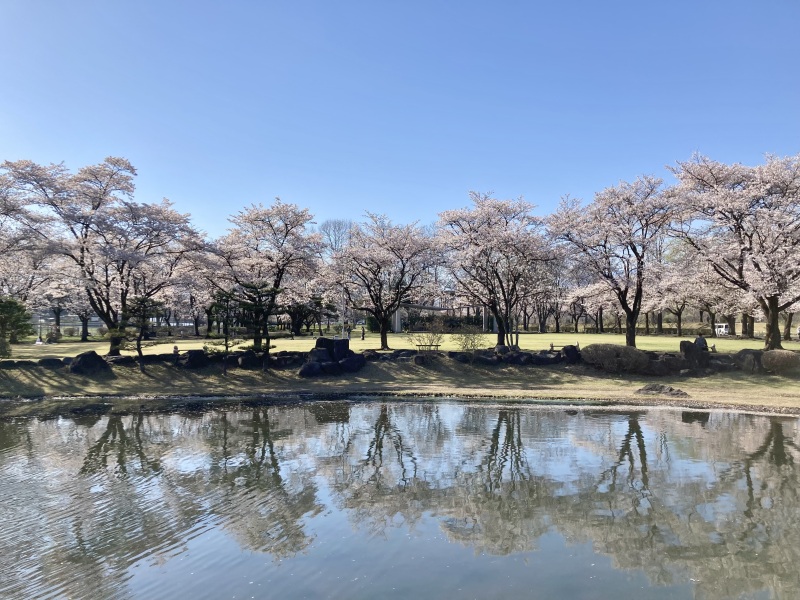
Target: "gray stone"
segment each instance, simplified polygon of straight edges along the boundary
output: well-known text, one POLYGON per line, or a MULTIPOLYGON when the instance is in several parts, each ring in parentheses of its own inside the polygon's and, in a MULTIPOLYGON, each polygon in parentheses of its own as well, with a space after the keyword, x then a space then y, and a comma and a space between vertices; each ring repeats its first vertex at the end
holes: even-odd
POLYGON ((322 374, 322 370, 321 363, 317 362, 309 362, 302 365, 299 370, 298 375, 301 377, 313 377, 318 376, 322 374))
POLYGON ((340 339, 336 340, 333 340, 333 350, 332 354, 334 361, 339 361, 347 357, 350 351, 349 344, 350 339, 340 339))
POLYGON ((319 363, 323 373, 329 375, 339 375, 342 373, 342 369, 338 362, 322 362, 324 363, 319 363))
POLYGON ((114 366, 132 366, 137 364, 137 360, 135 357, 128 355, 124 355, 120 356, 109 357, 106 359, 108 363, 114 366))
POLYGON ((329 351, 325 348, 318 348, 320 347, 312 349, 309 353, 309 362, 316 362, 320 363, 325 362, 331 362, 332 356, 329 351))
POLYGON ((664 384, 651 383, 636 391, 637 394, 654 395, 661 395, 675 397, 690 397, 687 393, 683 391, 664 384))
POLYGON ((566 345, 561 349, 561 353, 568 364, 578 364, 581 360, 581 354, 576 345, 566 345))
POLYGON ((108 363, 94 351, 89 351, 77 355, 69 366, 70 372, 79 375, 92 375, 110 372, 110 367, 108 363))
POLYGON ((65 366, 62 360, 57 358, 43 358, 38 360, 38 365, 47 368, 60 368, 65 366))
POLYGON ((211 363, 203 350, 199 349, 193 349, 186 352, 185 356, 182 356, 179 362, 185 369, 197 369, 206 367, 211 363))
POLYGON ((259 356, 252 350, 247 350, 241 354, 238 358, 238 364, 240 368, 247 369, 256 369, 261 367, 261 360, 259 356))
POLYGON ((352 373, 357 372, 365 366, 367 361, 365 357, 361 354, 354 354, 338 361, 342 371, 352 373))

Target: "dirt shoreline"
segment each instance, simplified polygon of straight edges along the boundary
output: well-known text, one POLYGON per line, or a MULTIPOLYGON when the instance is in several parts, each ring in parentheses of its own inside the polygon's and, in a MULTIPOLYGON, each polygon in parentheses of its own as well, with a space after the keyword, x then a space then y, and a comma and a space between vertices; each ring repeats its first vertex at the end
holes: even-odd
POLYGON ((39 367, 0 370, 0 418, 34 417, 49 418, 87 414, 212 410, 320 400, 357 402, 392 398, 399 400, 442 400, 517 403, 535 406, 555 405, 579 408, 683 408, 689 410, 720 410, 779 415, 800 415, 800 382, 795 378, 771 376, 755 378, 741 371, 705 377, 647 377, 612 375, 581 365, 555 365, 551 367, 466 367, 453 361, 442 361, 434 367, 390 362, 371 363, 356 375, 302 379, 294 371, 273 371, 267 372, 237 370, 225 376, 214 369, 191 371, 168 365, 149 366, 145 375, 135 368, 115 367, 107 376, 91 378, 39 367), (657 384, 685 391, 689 396, 677 397, 659 393, 642 395, 639 390, 649 384, 657 384))

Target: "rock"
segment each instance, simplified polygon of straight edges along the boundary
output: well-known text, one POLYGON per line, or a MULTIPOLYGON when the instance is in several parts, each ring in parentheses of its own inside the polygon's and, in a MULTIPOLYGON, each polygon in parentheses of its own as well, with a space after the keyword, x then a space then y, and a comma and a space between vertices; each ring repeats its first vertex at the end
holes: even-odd
POLYGON ((742 349, 733 356, 734 363, 741 369, 750 373, 764 373, 762 362, 763 350, 742 349))
POLYGON ((301 377, 313 377, 318 376, 322 374, 322 370, 321 363, 317 362, 307 362, 300 367, 298 374, 301 377))
POLYGON ((654 395, 662 395, 674 397, 690 397, 687 393, 683 391, 664 384, 651 383, 636 391, 637 394, 654 395))
POLYGON ((413 364, 420 366, 428 366, 433 364, 436 359, 437 354, 431 353, 422 353, 414 356, 413 359, 413 364))
POLYGON ((203 350, 199 349, 193 349, 186 352, 185 356, 182 356, 179 362, 185 369, 197 369, 206 367, 211 363, 203 350))
POLYGON ((497 356, 486 356, 481 354, 474 357, 474 363, 481 365, 492 366, 496 365, 500 363, 500 358, 497 356))
POLYGON ((688 362, 690 366, 694 368, 699 367, 706 367, 709 360, 709 351, 700 349, 693 341, 682 340, 680 343, 680 351, 688 362))
POLYGON ((362 354, 368 362, 369 361, 375 361, 380 359, 380 354, 377 352, 373 350, 366 350, 362 352, 362 354))
POLYGON ((361 354, 355 354, 346 357, 338 362, 342 371, 350 373, 353 373, 358 371, 366 365, 367 359, 361 354))
POLYGON ((530 364, 537 366, 544 366, 556 364, 562 362, 563 358, 560 353, 558 354, 551 354, 546 351, 536 354, 531 354, 530 360, 530 364))
POLYGON ((227 369, 228 368, 239 368, 239 361, 240 355, 229 355, 223 359, 227 369))
POLYGON ((665 376, 671 373, 670 369, 668 365, 665 361, 659 360, 650 360, 647 366, 644 371, 644 374, 654 376, 665 376))
POLYGON ((449 352, 448 355, 449 357, 458 362, 465 364, 470 362, 470 356, 465 353, 461 352, 449 352))
POLYGON ((118 356, 108 357, 106 360, 108 363, 114 366, 132 366, 138 364, 136 358, 132 356, 128 355, 118 356))
POLYGON ((579 349, 574 345, 565 345, 561 350, 561 354, 564 358, 568 364, 578 364, 581 360, 581 355, 579 349))
POLYGON ((87 351, 76 356, 69 366, 70 372, 79 375, 93 375, 103 373, 108 373, 111 369, 108 363, 94 351, 87 351))
POLYGON ((504 345, 499 344, 494 347, 494 350, 495 354, 499 355, 503 355, 507 354, 511 351, 509 347, 505 345, 504 345))
POLYGON ((329 375, 339 375, 342 373, 342 369, 338 362, 324 362, 319 364, 323 373, 329 375))
POLYGON ((336 340, 333 340, 333 347, 332 356, 334 361, 339 361, 347 357, 350 351, 349 346, 349 339, 340 339, 336 340))
POLYGON ((43 358, 38 360, 38 365, 47 368, 60 368, 65 366, 62 360, 57 358, 43 358))
POLYGON ((240 368, 247 369, 256 369, 261 368, 261 360, 259 356, 252 350, 247 350, 241 354, 238 358, 238 364, 240 368))
POLYGON ((32 360, 28 360, 22 359, 24 360, 17 360, 15 366, 18 367, 30 367, 35 366, 38 364, 34 361, 32 360))
POLYGON ((16 361, 14 360, 0 360, 0 369, 11 369, 16 368, 16 361))
POLYGON ((325 337, 320 337, 316 339, 315 346, 316 349, 324 349, 328 351, 329 355, 332 359, 334 355, 334 339, 325 337))
MULTIPOLYGON (((332 354, 325 348, 318 347, 313 349, 309 353, 309 362, 316 362, 320 363, 325 362, 332 362, 332 354)), ((324 337, 319 339, 325 339, 324 337)))

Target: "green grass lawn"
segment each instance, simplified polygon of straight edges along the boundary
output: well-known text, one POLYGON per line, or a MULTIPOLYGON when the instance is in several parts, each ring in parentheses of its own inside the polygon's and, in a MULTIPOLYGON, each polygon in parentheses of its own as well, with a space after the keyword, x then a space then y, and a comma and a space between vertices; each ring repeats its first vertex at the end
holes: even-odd
MULTIPOLYGON (((69 339, 55 344, 35 345, 33 338, 12 346, 12 359, 37 359, 47 357, 63 358, 93 349, 102 355, 108 352, 108 341, 93 341, 81 344, 77 339, 69 339)), ((625 336, 620 334, 522 333, 520 337, 520 347, 525 350, 537 351, 549 349, 551 343, 557 346, 576 343, 583 347, 591 344, 600 343, 625 345, 625 336)), ((202 338, 187 337, 167 339, 144 349, 145 354, 171 353, 175 344, 182 351, 193 349, 201 349, 210 341, 202 338)), ((678 352, 681 338, 690 340, 694 337, 658 336, 637 336, 637 348, 644 350, 667 352, 678 352)), ((717 351, 723 353, 734 353, 744 348, 763 349, 763 341, 758 339, 709 338, 709 345, 716 344, 717 351)), ((292 339, 283 337, 272 340, 274 351, 307 351, 315 346, 314 337, 303 336, 292 339)), ((379 334, 367 333, 365 340, 360 340, 360 333, 350 339, 350 347, 355 351, 380 348, 379 334)), ((416 349, 413 342, 407 335, 389 334, 389 346, 394 349, 416 349)), ((440 350, 459 350, 453 337, 446 334, 440 350)), ((800 342, 794 340, 782 343, 785 349, 800 351, 800 342)), ((483 345, 488 348, 495 344, 495 335, 484 334, 483 345)), ((134 355, 136 351, 128 350, 123 353, 134 355)))

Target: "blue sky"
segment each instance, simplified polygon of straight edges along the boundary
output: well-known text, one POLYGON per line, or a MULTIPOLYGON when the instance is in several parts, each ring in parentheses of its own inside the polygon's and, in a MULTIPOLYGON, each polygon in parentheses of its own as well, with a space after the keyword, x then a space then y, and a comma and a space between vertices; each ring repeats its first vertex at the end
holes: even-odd
POLYGON ((0 0, 0 56, 0 160, 30 159, 44 163, 64 161, 73 170, 111 155, 127 157, 138 169, 137 201, 154 201, 166 197, 211 235, 224 234, 228 216, 255 202, 270 203, 275 196, 310 209, 318 222, 331 218, 360 219, 365 210, 386 214, 396 222, 434 222, 439 211, 468 205, 468 191, 492 192, 502 198, 523 196, 547 215, 565 193, 589 200, 598 190, 646 172, 670 179, 664 167, 699 152, 725 162, 759 163, 766 153, 791 156, 800 152, 800 3, 795 0, 723 1, 496 2, 450 1, 168 1, 0 0))

